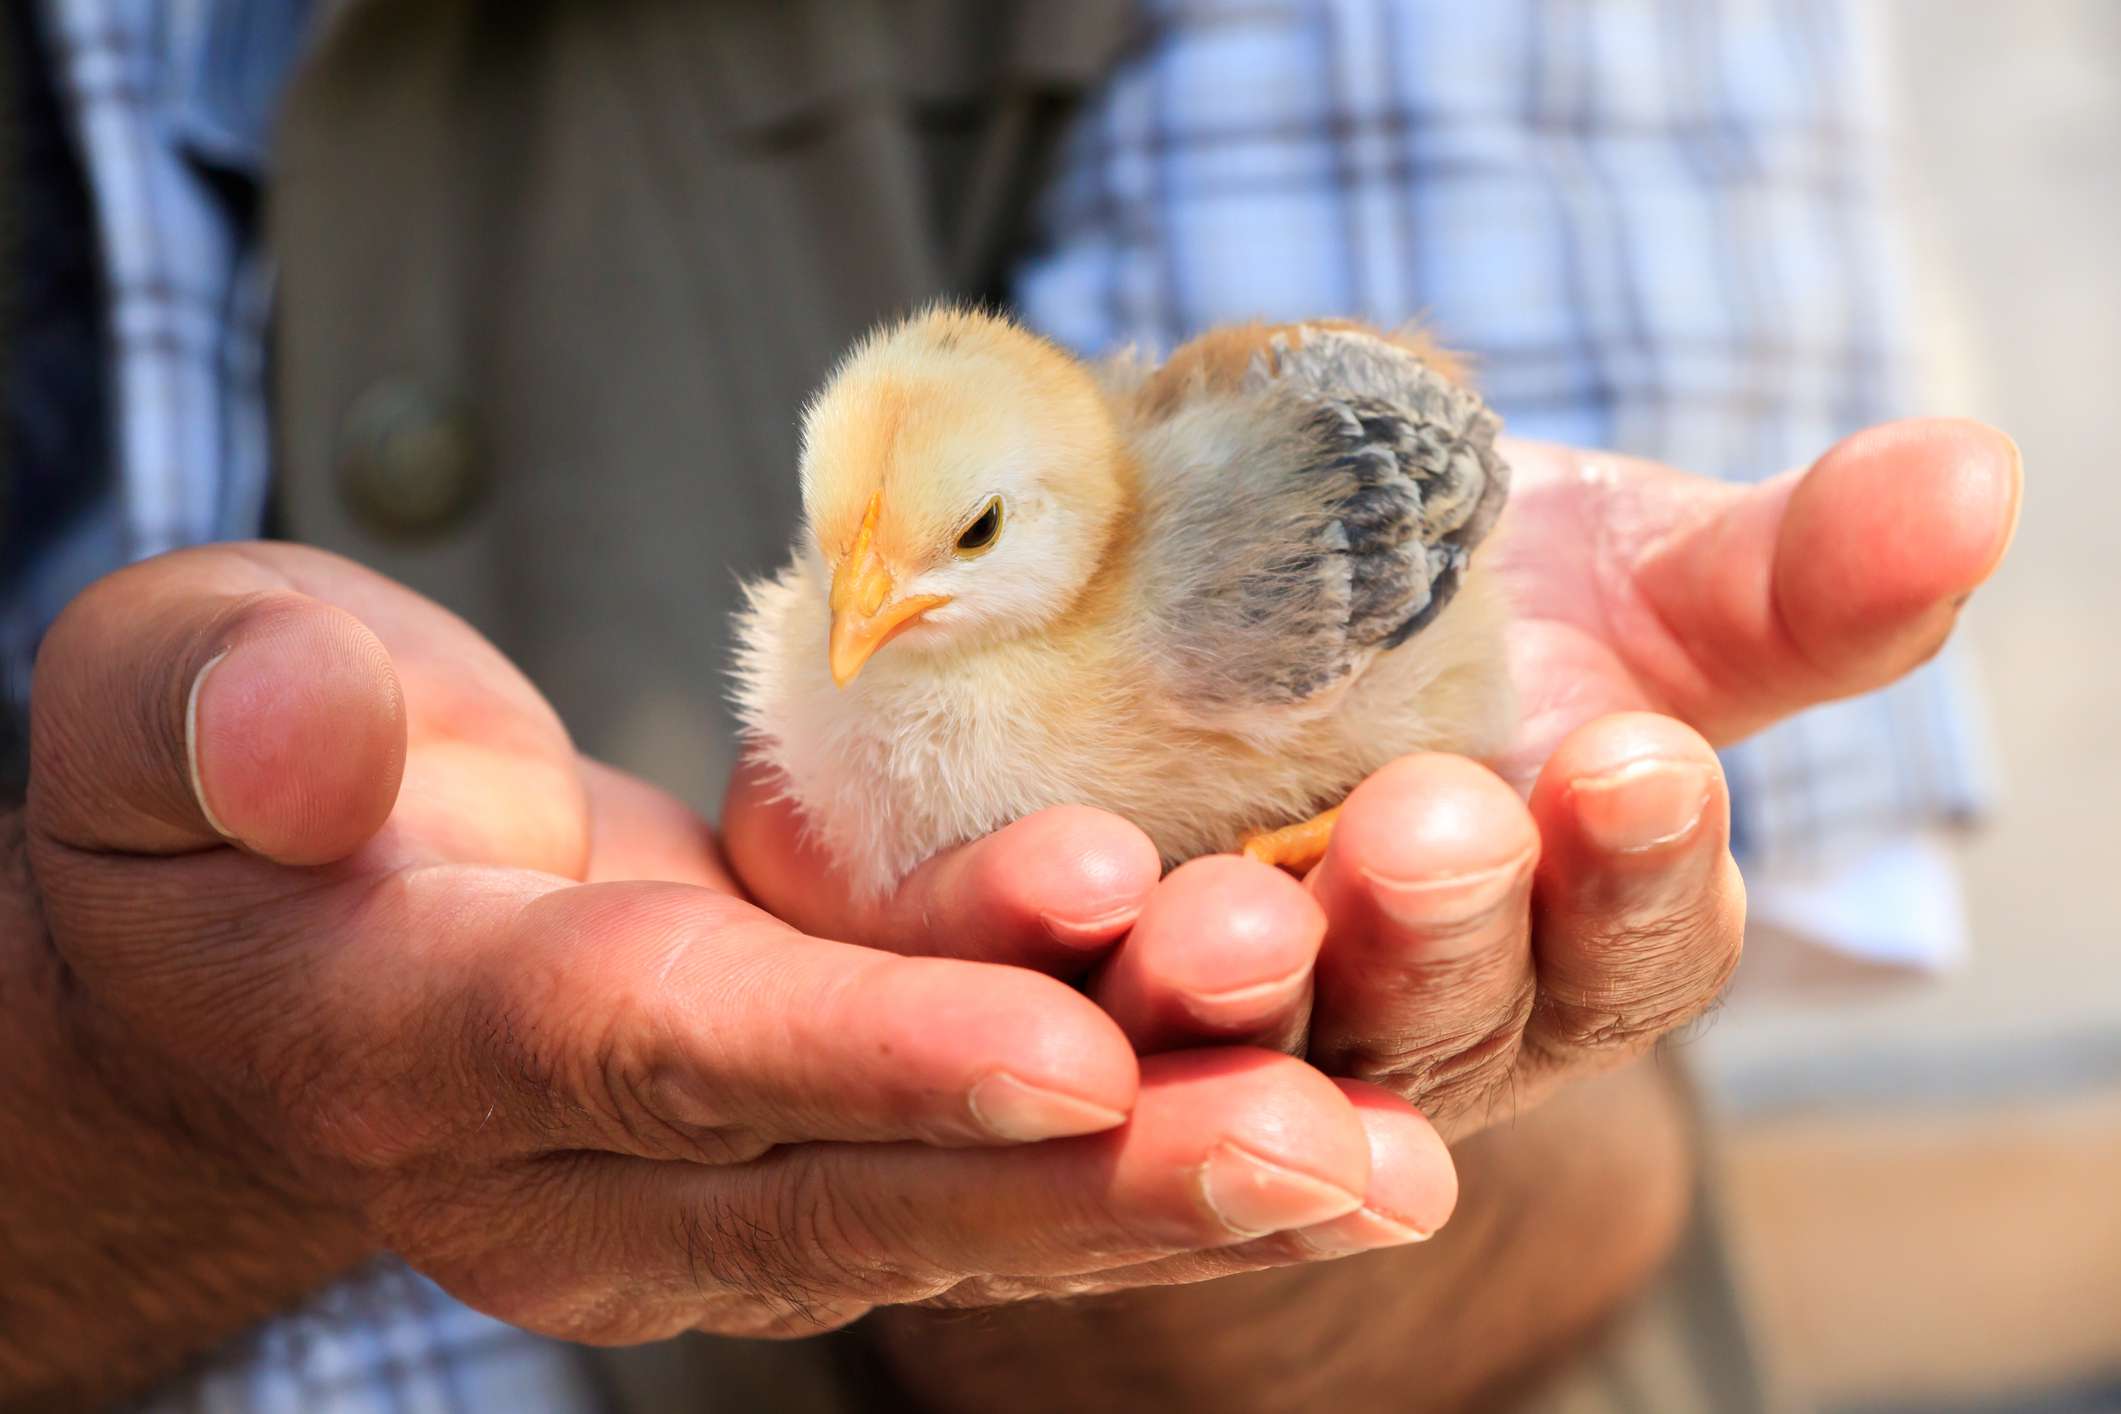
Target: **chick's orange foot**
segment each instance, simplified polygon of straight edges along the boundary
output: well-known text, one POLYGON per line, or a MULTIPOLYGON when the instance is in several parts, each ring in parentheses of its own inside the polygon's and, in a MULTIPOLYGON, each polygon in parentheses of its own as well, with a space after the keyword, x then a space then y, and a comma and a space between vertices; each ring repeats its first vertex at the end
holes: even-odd
POLYGON ((1240 851, 1244 856, 1302 875, 1321 861, 1326 852, 1340 807, 1335 807, 1307 820, 1271 831, 1247 834, 1241 842, 1240 851))

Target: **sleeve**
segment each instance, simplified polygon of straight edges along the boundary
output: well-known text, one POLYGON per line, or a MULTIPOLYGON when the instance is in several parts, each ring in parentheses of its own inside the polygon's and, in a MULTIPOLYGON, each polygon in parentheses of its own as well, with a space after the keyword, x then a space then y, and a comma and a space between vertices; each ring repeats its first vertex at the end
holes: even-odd
POLYGON ((433 1410, 505 1410, 528 1414, 605 1414, 612 1408, 583 1349, 528 1333, 465 1307, 409 1268, 387 1260, 365 1268, 228 1346, 131 1408, 131 1414, 404 1414, 433 1410))

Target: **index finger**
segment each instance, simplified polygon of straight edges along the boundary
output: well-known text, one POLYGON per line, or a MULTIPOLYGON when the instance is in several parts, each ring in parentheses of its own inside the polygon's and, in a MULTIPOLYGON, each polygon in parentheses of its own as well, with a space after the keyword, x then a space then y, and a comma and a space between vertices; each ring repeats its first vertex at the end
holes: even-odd
MULTIPOLYGON (((436 996, 409 1048, 443 1059, 431 1072, 473 1078, 501 1111, 485 1142, 514 1152, 588 1148, 655 1158, 738 1160, 783 1143, 814 1140, 916 1140, 944 1146, 1003 1144, 1098 1132, 1122 1123, 1135 1098, 1139 1068, 1117 1025, 1072 988, 1026 970, 944 959, 913 959, 801 935, 750 905, 715 891, 672 883, 524 884, 536 876, 443 868, 418 872, 366 923, 389 931, 417 930, 440 940, 422 991, 436 996)), ((343 948, 346 972, 374 968, 343 948)))

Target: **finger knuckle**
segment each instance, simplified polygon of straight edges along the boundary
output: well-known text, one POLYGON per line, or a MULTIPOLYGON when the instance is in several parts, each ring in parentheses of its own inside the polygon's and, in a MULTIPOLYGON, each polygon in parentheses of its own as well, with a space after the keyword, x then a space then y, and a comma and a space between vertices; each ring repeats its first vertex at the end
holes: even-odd
POLYGON ((919 1244, 907 1221, 886 1227, 887 1206, 864 1199, 851 1186, 834 1181, 820 1166, 789 1150, 795 1157, 775 1172, 773 1208, 785 1256, 784 1271, 801 1272, 803 1284, 820 1296, 883 1305, 925 1300, 947 1289, 954 1278, 920 1253, 919 1244))
POLYGON ((591 1031, 591 1041, 576 1062, 583 1075, 578 1089, 589 1097, 588 1109, 605 1123, 617 1148, 648 1156, 720 1165, 747 1162, 767 1153, 773 1145, 751 1128, 742 1124, 699 1122, 685 1116, 686 1109, 695 1108, 657 1037, 660 1024, 651 1005, 633 1000, 613 1010, 591 1031))
POLYGON ((763 1218, 728 1198, 714 1196, 680 1213, 674 1242, 683 1259, 693 1320, 700 1328, 728 1336, 780 1338, 829 1330, 871 1305, 837 1278, 830 1263, 821 1271, 783 1208, 763 1218))
POLYGON ((482 1079, 537 1140, 556 1148, 581 1145, 586 1133, 600 1148, 650 1157, 720 1165, 747 1162, 769 1151, 771 1142, 742 1124, 702 1122, 685 1112, 699 1107, 682 1099, 663 1037, 667 1018, 655 999, 630 993, 581 995, 565 974, 564 961, 541 962, 533 954, 471 1002, 466 1023, 482 1079))
POLYGON ((609 1127, 618 1146, 633 1151, 653 1153, 685 1147, 686 1137, 679 1127, 665 1118, 654 1103, 656 1063, 640 1034, 650 1022, 639 1002, 629 1001, 610 1012, 589 1030, 588 1042, 571 1062, 580 1079, 574 1089, 587 1100, 587 1108, 609 1127))
POLYGON ((1417 1018, 1401 1033, 1368 1039, 1345 1069, 1354 1077, 1382 1085, 1408 1099, 1436 1118, 1450 1117, 1487 1106, 1510 1088, 1527 1022, 1532 1014, 1536 989, 1528 977, 1514 987, 1504 1001, 1471 1026, 1438 1030, 1432 1018, 1417 1018))
POLYGON ((1554 978, 1540 996, 1538 1030, 1547 1049, 1632 1055, 1711 1010, 1730 982, 1740 958, 1743 926, 1741 918, 1715 902, 1700 902, 1649 917, 1632 919, 1610 927, 1589 926, 1580 939, 1583 955, 1596 961, 1594 980, 1554 978))

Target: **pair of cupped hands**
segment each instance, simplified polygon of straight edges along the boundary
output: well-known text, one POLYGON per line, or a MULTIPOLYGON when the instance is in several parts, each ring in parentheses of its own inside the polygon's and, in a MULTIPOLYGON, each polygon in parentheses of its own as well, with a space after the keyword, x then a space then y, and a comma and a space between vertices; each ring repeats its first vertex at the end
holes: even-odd
POLYGON ((1745 489, 1618 457, 1517 443, 1512 525, 1496 549, 1517 611, 1509 641, 1524 727, 1505 761, 1423 756, 1393 763, 1354 791, 1324 862, 1304 881, 1232 855, 1200 859, 1166 874, 1137 829, 1085 807, 1049 810, 930 861, 881 903, 850 902, 766 780, 740 775, 720 835, 659 790, 581 756, 534 688, 466 624, 403 588, 329 555, 285 545, 218 546, 147 561, 91 588, 51 632, 36 672, 28 833, 32 873, 83 1045, 139 1113, 181 1116, 191 1139, 400 1256, 475 1306, 542 1332, 597 1341, 643 1340, 686 1329, 785 1335, 843 1323, 885 1302, 975 1303, 1186 1281, 1420 1240, 1448 1220, 1457 1192, 1449 1145, 1580 1077, 1624 1063, 1713 1003, 1738 960, 1745 912, 1715 748, 1805 705, 1882 685, 1930 656, 2005 549, 2019 504, 2018 454, 2000 434, 1968 422, 1903 422, 1860 433, 1803 472, 1745 489))

